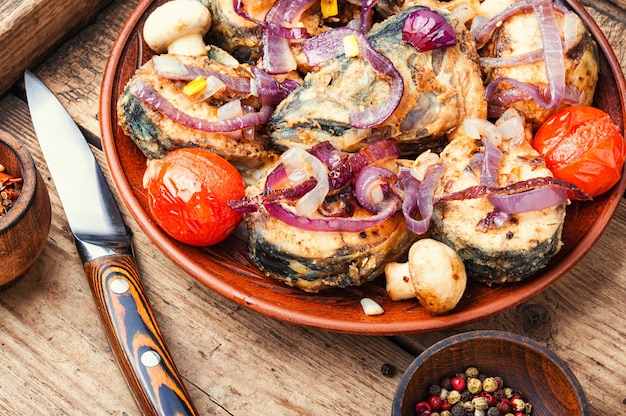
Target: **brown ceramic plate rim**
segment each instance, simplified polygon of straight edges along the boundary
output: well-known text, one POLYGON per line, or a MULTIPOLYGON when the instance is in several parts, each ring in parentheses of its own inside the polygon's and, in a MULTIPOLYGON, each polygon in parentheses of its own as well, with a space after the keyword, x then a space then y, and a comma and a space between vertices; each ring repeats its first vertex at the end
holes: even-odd
MULTIPOLYGON (((449 314, 442 316, 431 316, 415 301, 394 302, 389 300, 379 279, 361 287, 330 291, 315 295, 301 292, 265 278, 249 262, 243 240, 232 237, 214 248, 202 249, 186 246, 171 239, 152 221, 146 210, 145 195, 141 186, 140 173, 145 166, 145 160, 134 151, 130 139, 121 132, 117 124, 115 104, 123 86, 133 73, 135 68, 146 60, 150 53, 141 41, 140 30, 147 15, 161 0, 142 0, 129 17, 115 42, 105 70, 101 91, 100 110, 100 123, 105 156, 115 185, 123 202, 140 227, 157 247, 178 266, 205 286, 237 304, 270 317, 292 324, 343 333, 370 335, 396 335, 437 331, 466 324, 490 317, 520 304, 539 294, 564 275, 590 250, 610 221, 626 188, 626 174, 613 189, 586 206, 574 203, 569 207, 564 232, 565 246, 544 270, 523 282, 490 288, 472 283, 457 308, 449 314), (377 316, 365 316, 359 303, 362 297, 371 297, 383 306, 385 313, 377 316), (568 237, 568 228, 573 228, 572 235, 568 237)), ((606 62, 601 67, 600 79, 607 79, 616 95, 611 95, 605 110, 611 114, 623 133, 625 124, 624 108, 626 85, 620 66, 607 40, 586 10, 575 0, 567 0, 568 4, 587 24, 599 47, 600 59, 606 62)))

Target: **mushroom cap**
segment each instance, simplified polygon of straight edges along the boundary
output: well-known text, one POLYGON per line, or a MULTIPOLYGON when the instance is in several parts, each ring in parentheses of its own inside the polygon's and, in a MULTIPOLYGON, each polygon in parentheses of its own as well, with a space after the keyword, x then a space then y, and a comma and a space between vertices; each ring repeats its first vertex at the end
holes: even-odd
POLYGON ((452 248, 436 240, 425 238, 418 241, 411 246, 408 256, 409 269, 416 296, 424 308, 433 314, 440 314, 450 311, 458 304, 464 293, 467 282, 466 271, 462 259, 452 248))
POLYGON ((143 34, 144 39, 150 48, 157 53, 167 52, 169 45, 177 39, 191 35, 196 34, 202 37, 207 33, 211 25, 211 15, 208 9, 203 4, 196 0, 172 0, 156 8, 148 17, 144 25, 143 34))

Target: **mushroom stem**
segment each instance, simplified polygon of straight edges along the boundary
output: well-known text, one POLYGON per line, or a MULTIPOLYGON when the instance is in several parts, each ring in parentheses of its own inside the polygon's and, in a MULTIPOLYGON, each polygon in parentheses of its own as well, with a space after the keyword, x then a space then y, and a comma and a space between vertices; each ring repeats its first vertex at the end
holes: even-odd
POLYGON ((193 33, 178 38, 174 40, 168 45, 168 54, 175 54, 193 56, 201 56, 206 54, 206 45, 201 34, 197 33, 193 33))

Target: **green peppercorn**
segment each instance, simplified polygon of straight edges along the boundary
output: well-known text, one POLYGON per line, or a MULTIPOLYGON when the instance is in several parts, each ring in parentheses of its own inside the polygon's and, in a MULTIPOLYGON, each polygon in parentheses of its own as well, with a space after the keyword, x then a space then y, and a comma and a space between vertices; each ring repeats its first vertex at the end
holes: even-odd
POLYGON ((520 398, 515 398, 517 399, 513 399, 511 403, 512 403, 514 410, 519 411, 521 411, 525 409, 525 402, 520 398))
POLYGON ((505 387, 503 391, 504 391, 504 397, 508 398, 509 399, 513 397, 514 391, 513 389, 509 387, 505 387))
POLYGON ((466 387, 471 394, 476 395, 474 394, 479 394, 482 390, 483 389, 481 381, 477 378, 473 377, 469 377, 467 381, 466 387))
POLYGON ((474 405, 472 401, 464 401, 462 404, 463 409, 467 412, 473 412, 475 409, 474 405))
POLYGON ((472 403, 474 404, 475 409, 480 410, 484 410, 488 409, 488 399, 485 397, 476 397, 472 399, 472 403))
POLYGON ((490 393, 496 391, 498 388, 498 384, 494 377, 487 377, 482 383, 482 388, 485 392, 489 392, 490 393))
POLYGON ((532 412, 532 404, 527 402, 524 410, 527 415, 530 415, 532 412))
POLYGON ((448 393, 447 400, 449 403, 453 405, 460 401, 461 395, 458 391, 454 390, 453 390, 448 393))
POLYGON ((479 375, 480 374, 478 369, 475 367, 468 367, 465 372, 466 376, 469 378, 477 378, 479 375))
POLYGON ((452 416, 450 411, 448 410, 443 410, 440 414, 440 416, 452 416))
POLYGON ((430 412, 430 416, 440 416, 440 413, 436 412, 432 412, 431 414, 430 412))

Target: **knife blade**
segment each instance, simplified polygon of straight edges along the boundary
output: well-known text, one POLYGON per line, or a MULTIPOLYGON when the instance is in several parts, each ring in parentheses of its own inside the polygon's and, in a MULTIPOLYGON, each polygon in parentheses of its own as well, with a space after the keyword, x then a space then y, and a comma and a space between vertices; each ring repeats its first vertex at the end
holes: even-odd
POLYGON ((168 350, 142 285, 135 261, 130 234, 101 170, 80 129, 61 103, 42 81, 29 71, 24 72, 27 99, 35 131, 67 218, 107 336, 115 356, 139 408, 147 415, 197 415, 196 411, 168 350))

